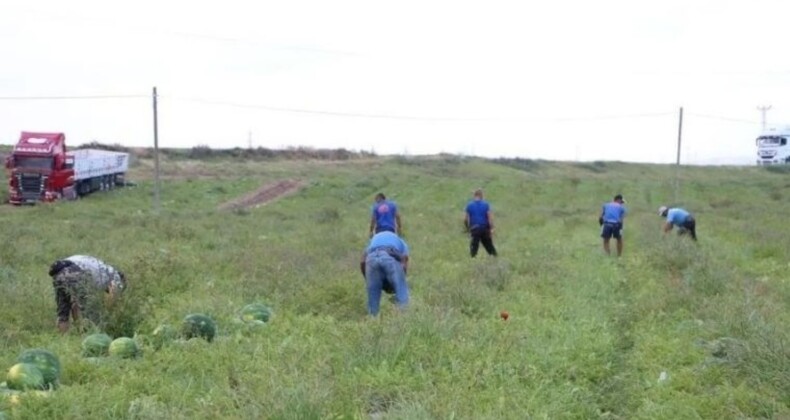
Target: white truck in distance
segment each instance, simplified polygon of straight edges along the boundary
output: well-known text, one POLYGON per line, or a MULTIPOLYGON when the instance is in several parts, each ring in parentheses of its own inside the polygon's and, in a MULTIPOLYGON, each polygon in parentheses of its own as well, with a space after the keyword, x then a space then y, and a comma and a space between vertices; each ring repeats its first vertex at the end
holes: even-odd
POLYGON ((788 146, 788 140, 790 137, 790 126, 777 126, 768 128, 756 139, 757 153, 758 158, 756 162, 757 165, 790 164, 790 146, 788 146))

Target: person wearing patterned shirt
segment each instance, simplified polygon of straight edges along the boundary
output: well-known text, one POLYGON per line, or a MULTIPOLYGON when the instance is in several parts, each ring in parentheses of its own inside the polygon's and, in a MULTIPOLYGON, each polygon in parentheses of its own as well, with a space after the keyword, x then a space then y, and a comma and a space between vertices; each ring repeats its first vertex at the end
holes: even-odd
POLYGON ((96 324, 100 322, 101 304, 101 295, 104 294, 111 300, 116 298, 122 293, 126 286, 126 279, 122 272, 95 257, 83 255, 74 255, 54 262, 50 267, 49 275, 53 280, 57 309, 57 326, 60 332, 68 332, 70 325, 70 320, 76 322, 83 316, 96 324))

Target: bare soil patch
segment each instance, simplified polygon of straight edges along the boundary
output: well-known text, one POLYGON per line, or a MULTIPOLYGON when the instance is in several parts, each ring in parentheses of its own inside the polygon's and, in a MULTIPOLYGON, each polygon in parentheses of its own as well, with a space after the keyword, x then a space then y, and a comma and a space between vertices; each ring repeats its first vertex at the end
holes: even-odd
POLYGON ((223 211, 243 209, 261 206, 298 191, 305 187, 306 183, 300 180, 281 180, 276 182, 264 185, 258 189, 252 192, 219 205, 218 209, 223 211))

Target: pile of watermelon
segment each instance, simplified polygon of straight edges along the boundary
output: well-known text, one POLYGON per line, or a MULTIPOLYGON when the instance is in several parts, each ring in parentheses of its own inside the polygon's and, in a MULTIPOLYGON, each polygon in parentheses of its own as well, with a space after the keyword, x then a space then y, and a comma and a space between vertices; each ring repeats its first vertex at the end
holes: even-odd
POLYGON ((120 337, 113 340, 111 337, 103 333, 98 333, 87 336, 82 343, 82 356, 90 360, 96 360, 101 357, 111 356, 118 358, 134 358, 140 355, 141 351, 137 343, 134 339, 126 337, 120 337))
MULTIPOLYGON (((0 383, 0 394, 10 394, 17 399, 20 392, 45 393, 41 390, 55 390, 60 383, 61 367, 59 358, 51 351, 39 348, 24 350, 17 359, 15 364, 8 370, 5 382, 0 383)), ((217 324, 210 316, 200 313, 186 315, 181 321, 180 328, 167 324, 159 325, 146 340, 157 350, 179 338, 192 342, 196 339, 212 342, 217 335, 217 324)), ((95 333, 85 337, 81 344, 81 355, 88 360, 96 361, 108 356, 115 358, 128 359, 139 357, 141 353, 141 348, 135 339, 127 337, 113 338, 103 333, 95 333)), ((267 324, 272 316, 272 309, 265 304, 255 303, 244 306, 239 312, 239 317, 234 322, 243 325, 251 331, 267 324)))
POLYGON ((59 359, 55 354, 45 349, 36 348, 23 351, 17 359, 17 363, 8 370, 6 377, 6 382, 0 384, 0 388, 4 390, 16 391, 39 390, 51 390, 56 388, 59 383, 61 371, 61 367, 59 359))

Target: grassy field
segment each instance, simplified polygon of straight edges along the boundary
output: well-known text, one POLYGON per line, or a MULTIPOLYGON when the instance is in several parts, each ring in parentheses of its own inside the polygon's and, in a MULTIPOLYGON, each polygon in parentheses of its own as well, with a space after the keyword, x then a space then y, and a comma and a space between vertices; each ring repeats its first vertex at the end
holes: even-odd
POLYGON ((0 370, 9 368, 22 350, 42 346, 58 354, 63 364, 62 386, 48 397, 26 397, 16 404, 0 398, 0 409, 13 417, 43 419, 121 418, 138 419, 321 419, 326 418, 457 419, 592 418, 661 419, 790 418, 790 222, 790 173, 760 168, 682 168, 679 203, 674 201, 674 167, 617 163, 552 163, 524 160, 497 162, 448 156, 425 158, 371 158, 330 161, 165 160, 161 212, 152 212, 151 161, 138 159, 131 176, 139 186, 91 196, 79 201, 29 207, 0 206, 3 236, 0 257, 0 370), (105 330, 113 336, 145 336, 162 323, 178 324, 187 313, 204 312, 218 320, 219 336, 212 344, 195 339, 156 350, 146 344, 140 359, 90 362, 80 357, 81 332, 60 336, 55 332, 55 304, 47 269, 55 259, 77 253, 96 255, 126 272, 131 284, 105 330), (364 284, 357 263, 366 242, 370 203, 380 190, 399 203, 412 256, 410 273, 411 307, 400 315, 387 300, 378 319, 366 317, 364 284), (462 230, 462 209, 475 187, 483 187, 496 215, 499 258, 469 258, 467 238, 462 230), (607 257, 602 252, 597 221, 600 206, 619 191, 629 200, 624 257, 607 257), (305 189, 262 207, 222 211, 219 205, 284 178, 304 181, 305 189), (663 204, 680 204, 697 215, 699 244, 671 235, 662 238, 657 207, 663 204), (242 305, 254 302, 268 303, 276 312, 268 326, 252 331, 234 322, 242 305), (498 317, 501 309, 510 312, 507 322, 498 317))

